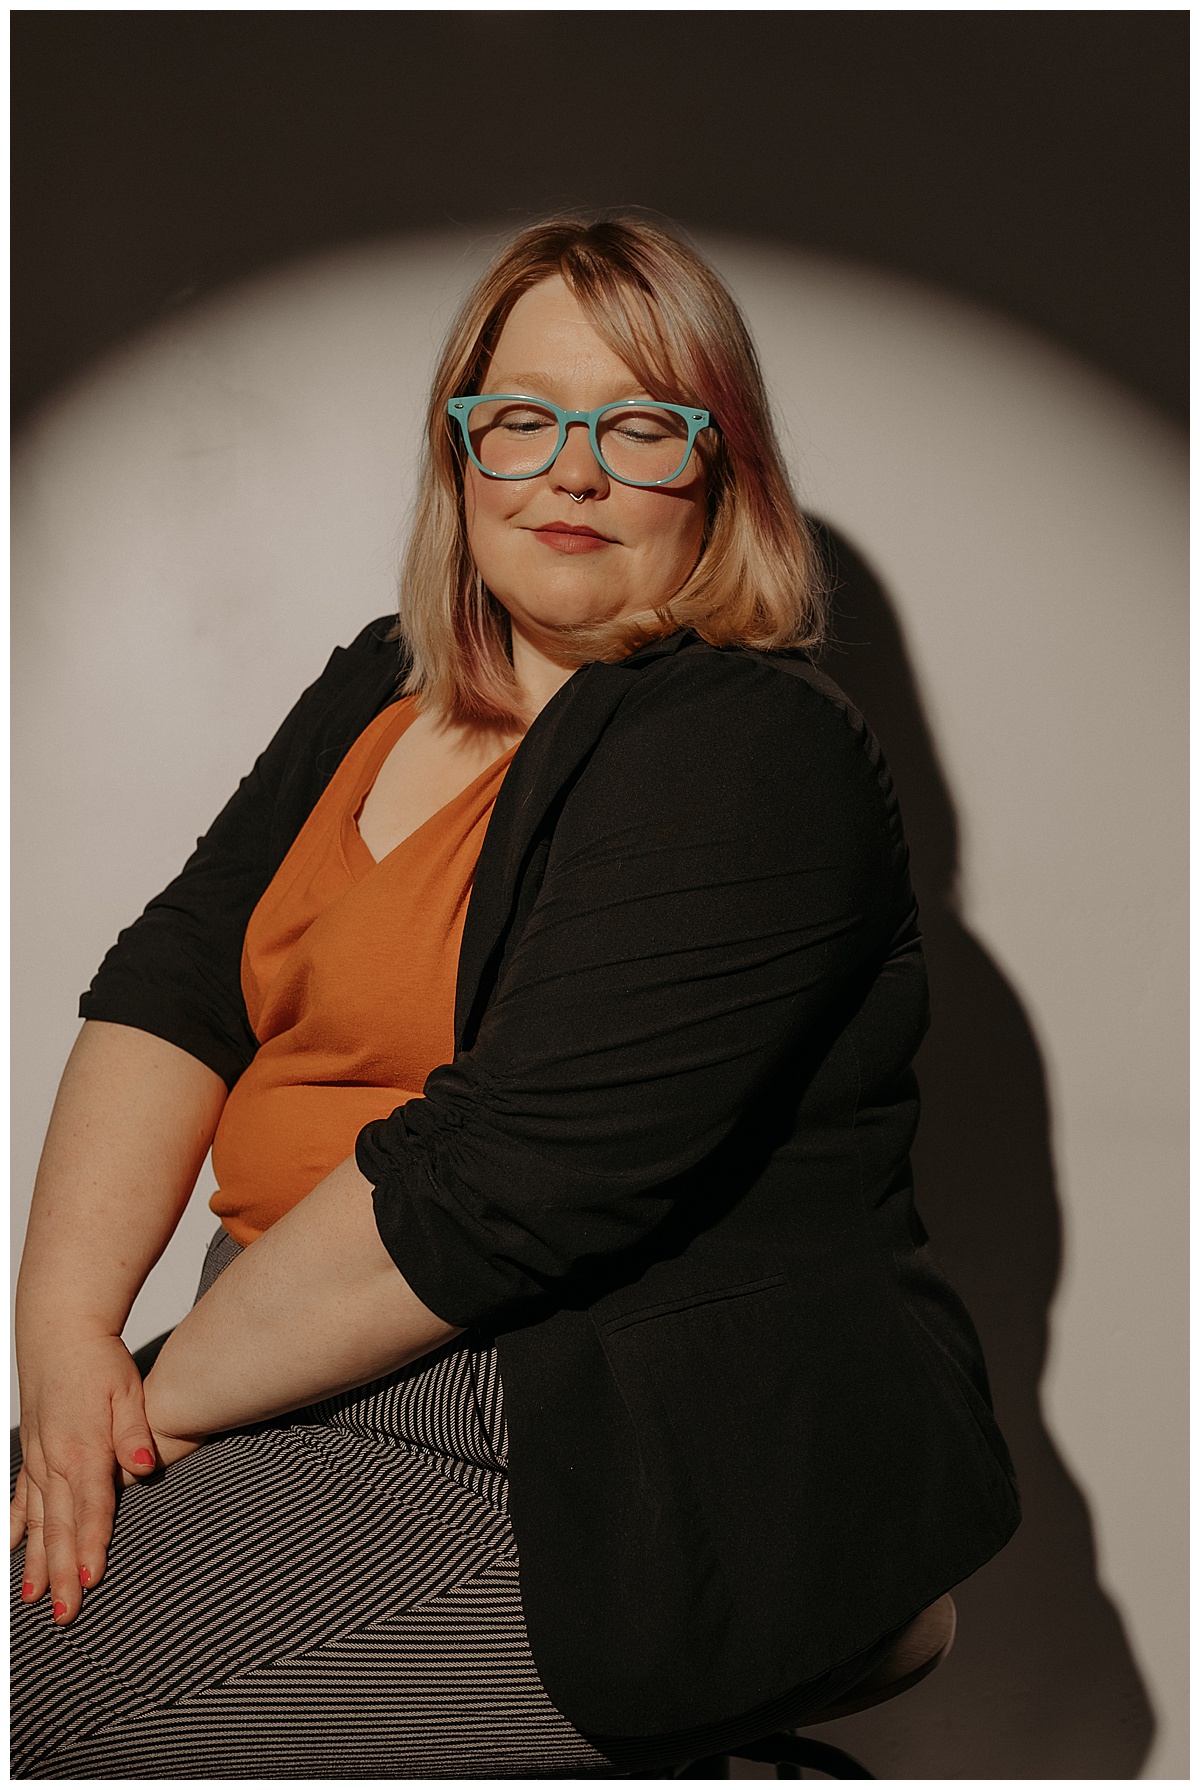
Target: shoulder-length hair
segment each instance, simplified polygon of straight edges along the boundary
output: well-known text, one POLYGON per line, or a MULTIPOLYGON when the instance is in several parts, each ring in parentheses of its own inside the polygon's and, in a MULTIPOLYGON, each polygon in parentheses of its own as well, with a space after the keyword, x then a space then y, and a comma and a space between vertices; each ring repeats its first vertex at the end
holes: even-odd
POLYGON ((618 660, 651 641, 688 626, 714 646, 745 645, 761 649, 820 644, 825 608, 818 554, 785 472, 755 349, 740 310, 720 279, 691 248, 654 224, 610 213, 597 220, 560 216, 525 229, 499 253, 466 300, 450 332, 434 378, 419 493, 401 577, 399 628, 412 656, 403 688, 445 717, 506 728, 526 724, 513 672, 508 614, 485 586, 468 549, 463 494, 463 454, 446 412, 450 397, 477 394, 506 319, 520 295, 547 278, 561 276, 597 331, 629 367, 650 397, 708 408, 714 423, 696 441, 706 475, 707 516, 701 556, 683 584, 663 606, 576 628, 563 638, 577 663, 618 660))

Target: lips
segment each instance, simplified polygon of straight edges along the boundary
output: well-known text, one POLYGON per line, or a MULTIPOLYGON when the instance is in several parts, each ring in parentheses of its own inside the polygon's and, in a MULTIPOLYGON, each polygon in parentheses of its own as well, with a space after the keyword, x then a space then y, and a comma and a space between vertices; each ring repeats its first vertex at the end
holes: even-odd
POLYGON ((592 528, 564 522, 552 521, 531 531, 537 539, 553 550, 568 553, 590 552, 600 550, 615 543, 592 528))

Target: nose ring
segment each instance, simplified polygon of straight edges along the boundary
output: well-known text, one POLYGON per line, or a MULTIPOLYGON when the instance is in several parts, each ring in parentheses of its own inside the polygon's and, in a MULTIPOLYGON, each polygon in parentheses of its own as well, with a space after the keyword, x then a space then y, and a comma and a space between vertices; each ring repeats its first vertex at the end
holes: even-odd
POLYGON ((586 499, 586 494, 582 495, 577 495, 573 493, 568 493, 571 500, 577 503, 583 503, 586 499))

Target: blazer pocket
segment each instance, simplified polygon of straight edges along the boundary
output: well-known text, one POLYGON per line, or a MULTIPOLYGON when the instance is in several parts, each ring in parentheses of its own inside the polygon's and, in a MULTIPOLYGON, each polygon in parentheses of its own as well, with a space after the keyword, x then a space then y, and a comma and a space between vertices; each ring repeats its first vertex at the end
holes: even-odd
POLYGON ((715 1562, 726 1585, 766 1593, 799 1547, 792 1490, 801 1435, 794 1353, 796 1300, 785 1275, 775 1275, 626 1314, 601 1326, 601 1342, 637 1435, 647 1508, 676 1511, 680 1533, 689 1532, 715 1562))
POLYGON ((602 1335, 606 1336, 663 1317, 667 1317, 708 1306, 719 1305, 788 1284, 786 1276, 777 1274, 737 1285, 686 1295, 627 1313, 602 1322, 599 1326, 602 1335))

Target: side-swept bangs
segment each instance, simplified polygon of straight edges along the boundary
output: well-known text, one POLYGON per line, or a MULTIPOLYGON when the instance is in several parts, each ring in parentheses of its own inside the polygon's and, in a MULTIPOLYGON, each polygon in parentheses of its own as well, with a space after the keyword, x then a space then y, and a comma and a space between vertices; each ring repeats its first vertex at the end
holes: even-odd
POLYGON ((511 664, 508 616, 478 576, 466 538, 462 457, 446 416, 447 400, 479 391, 500 332, 518 297, 544 279, 561 275, 600 335, 634 373, 649 396, 707 408, 716 423, 696 441, 707 480, 708 510, 703 550, 690 576, 665 605, 611 621, 574 627, 564 638, 576 663, 618 660, 650 641, 689 626, 713 645, 747 645, 762 649, 820 645, 826 611, 819 556, 787 479, 754 345, 738 307, 721 280, 690 247, 657 226, 632 217, 606 215, 595 221, 565 216, 529 227, 502 250, 468 297, 452 327, 433 382, 421 482, 400 587, 400 627, 413 657, 404 689, 448 717, 509 728, 525 724, 511 664))

